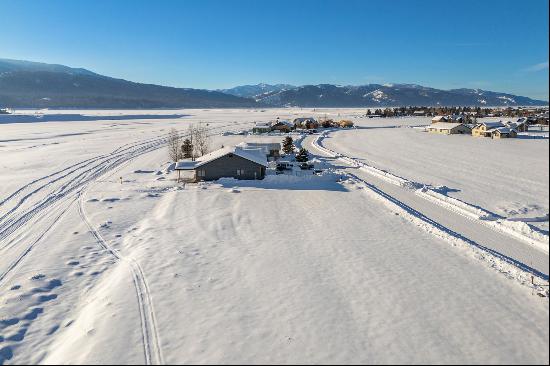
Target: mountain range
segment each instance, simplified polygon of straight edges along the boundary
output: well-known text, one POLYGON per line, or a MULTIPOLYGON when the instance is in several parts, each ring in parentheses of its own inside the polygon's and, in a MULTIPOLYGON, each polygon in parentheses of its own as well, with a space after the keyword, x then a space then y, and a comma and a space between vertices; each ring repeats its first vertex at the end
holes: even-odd
POLYGON ((0 59, 0 106, 16 108, 137 108, 145 109, 150 108, 246 108, 258 106, 256 101, 216 91, 184 88, 178 88, 132 82, 100 75, 85 69, 25 61, 0 59))
POLYGON ((228 89, 210 90, 170 87, 133 82, 100 75, 86 69, 26 61, 0 59, 0 107, 23 108, 199 108, 314 107, 378 107, 415 105, 420 106, 519 106, 548 105, 548 101, 536 100, 526 97, 477 89, 461 89, 443 90, 412 84, 372 84, 357 86, 343 86, 327 84, 296 86, 285 84, 271 84, 244 85, 228 89))

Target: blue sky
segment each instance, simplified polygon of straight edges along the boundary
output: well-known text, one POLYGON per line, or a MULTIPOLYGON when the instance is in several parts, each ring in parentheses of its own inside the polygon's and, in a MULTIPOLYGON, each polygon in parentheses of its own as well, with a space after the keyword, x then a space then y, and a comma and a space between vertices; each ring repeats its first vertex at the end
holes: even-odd
POLYGON ((328 83, 354 85, 391 82, 414 83, 445 89, 464 87, 507 92, 548 100, 548 0, 509 1, 391 0, 332 1, 190 0, 133 1, 117 0, 0 0, 0 57, 55 63, 87 68, 102 74, 131 80, 172 86, 215 89, 260 82, 274 83, 307 84, 328 83))

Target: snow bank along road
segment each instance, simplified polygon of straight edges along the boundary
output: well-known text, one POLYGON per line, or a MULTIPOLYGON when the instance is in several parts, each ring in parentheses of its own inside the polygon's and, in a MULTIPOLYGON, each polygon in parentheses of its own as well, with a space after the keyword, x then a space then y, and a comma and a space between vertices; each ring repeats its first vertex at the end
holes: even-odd
POLYGON ((428 218, 438 224, 443 228, 469 242, 485 249, 522 269, 529 271, 544 280, 548 280, 549 268, 549 260, 548 253, 538 247, 532 246, 518 239, 505 233, 496 231, 480 222, 442 206, 439 202, 434 202, 418 195, 415 189, 408 189, 391 181, 384 173, 371 168, 361 169, 353 159, 328 149, 321 145, 322 136, 308 137, 306 142, 312 150, 325 156, 333 158, 347 166, 346 170, 373 187, 393 198, 399 202, 415 210, 417 215, 428 218))

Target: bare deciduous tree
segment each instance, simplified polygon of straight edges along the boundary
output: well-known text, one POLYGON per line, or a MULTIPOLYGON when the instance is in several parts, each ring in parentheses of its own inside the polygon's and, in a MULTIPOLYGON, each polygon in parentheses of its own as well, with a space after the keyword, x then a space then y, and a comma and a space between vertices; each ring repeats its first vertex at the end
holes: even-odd
POLYGON ((206 126, 199 125, 196 130, 195 145, 197 147, 197 151, 200 156, 202 156, 208 153, 209 152, 210 144, 210 138, 208 134, 208 130, 206 126))
POLYGON ((188 138, 193 148, 193 159, 197 157, 205 155, 209 152, 210 144, 210 138, 208 134, 208 127, 201 125, 189 125, 189 134, 188 138))
POLYGON ((181 137, 178 131, 174 127, 169 131, 167 140, 168 154, 170 159, 175 162, 179 161, 182 157, 181 145, 182 145, 181 141, 181 137))

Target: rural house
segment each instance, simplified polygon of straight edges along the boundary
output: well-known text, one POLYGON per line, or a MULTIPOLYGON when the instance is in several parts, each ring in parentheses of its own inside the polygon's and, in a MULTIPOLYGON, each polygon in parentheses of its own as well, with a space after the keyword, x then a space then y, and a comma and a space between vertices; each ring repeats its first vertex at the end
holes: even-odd
POLYGON ((306 117, 308 118, 297 118, 293 121, 295 128, 304 129, 314 129, 319 127, 318 123, 315 119, 311 117, 306 117))
POLYGON ((507 127, 501 127, 491 130, 491 138, 497 139, 504 138, 513 138, 517 137, 517 131, 514 130, 507 127))
POLYGON ((342 128, 350 128, 354 126, 354 123, 352 121, 348 120, 342 120, 339 122, 339 126, 342 128))
POLYGON ((291 131, 294 127, 294 126, 291 122, 284 120, 278 120, 271 126, 272 131, 277 131, 287 133, 291 131))
POLYGON ((528 124, 526 119, 522 118, 521 118, 517 120, 519 121, 513 122, 510 121, 506 123, 506 125, 507 127, 514 130, 518 132, 527 132, 528 130, 528 124))
POLYGON ((471 128, 464 124, 460 123, 438 122, 428 125, 428 132, 433 133, 444 134, 448 135, 453 134, 471 134, 471 128))
POLYGON ((448 122, 448 120, 446 116, 437 116, 431 119, 432 123, 447 122, 448 122))
POLYGON ((472 135, 475 137, 492 137, 492 133, 491 131, 497 128, 501 128, 506 127, 503 123, 499 121, 500 122, 485 122, 476 124, 474 128, 472 130, 472 135))
POLYGON ((178 178, 182 171, 193 172, 192 182, 216 180, 222 178, 231 178, 247 180, 262 179, 265 177, 266 169, 268 165, 266 155, 263 154, 260 149, 254 150, 246 150, 240 147, 226 147, 203 156, 194 161, 181 161, 176 164, 175 170, 178 171, 178 178))

